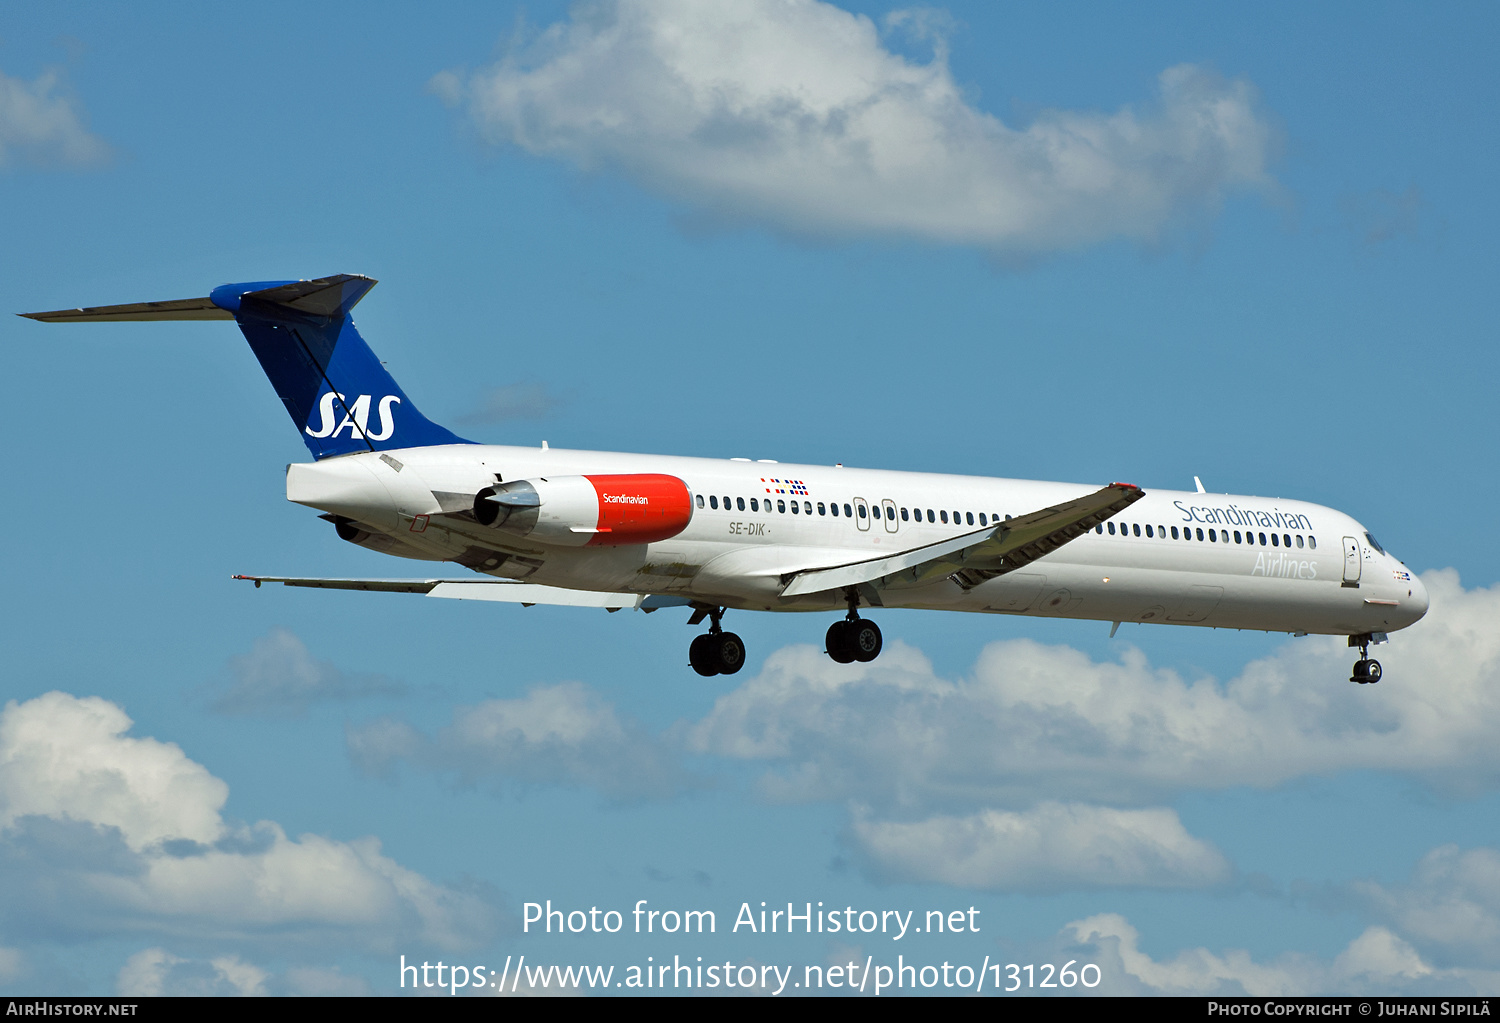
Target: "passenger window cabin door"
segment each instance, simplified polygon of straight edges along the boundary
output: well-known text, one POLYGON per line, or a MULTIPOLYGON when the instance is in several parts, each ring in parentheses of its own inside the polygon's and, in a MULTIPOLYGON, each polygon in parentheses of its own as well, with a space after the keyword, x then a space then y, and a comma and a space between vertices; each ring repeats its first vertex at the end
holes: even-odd
POLYGON ((1358 587, 1360 582, 1362 562, 1362 554, 1359 542, 1355 537, 1345 536, 1343 540, 1344 559, 1343 578, 1343 586, 1350 587, 1358 587))
POLYGON ((855 507, 857 528, 862 531, 868 531, 870 528, 870 517, 867 502, 862 498, 856 497, 853 502, 855 507))
POLYGON ((896 517, 896 507, 893 501, 889 499, 885 499, 881 503, 884 513, 884 520, 885 530, 889 533, 895 533, 898 528, 896 517))

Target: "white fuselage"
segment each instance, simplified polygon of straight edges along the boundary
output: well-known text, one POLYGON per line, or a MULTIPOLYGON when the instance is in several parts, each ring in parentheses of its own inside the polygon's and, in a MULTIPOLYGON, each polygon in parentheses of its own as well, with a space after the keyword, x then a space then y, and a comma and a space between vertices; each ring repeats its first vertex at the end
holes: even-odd
MULTIPOLYGON (((733 460, 475 445, 451 445, 354 454, 288 467, 288 499, 349 519, 388 539, 380 549, 406 557, 457 562, 482 573, 573 589, 674 595, 731 608, 778 611, 842 611, 847 598, 836 591, 783 599, 780 594, 790 573, 892 554, 974 531, 1000 518, 1032 512, 1096 491, 1091 485, 733 460), (666 473, 684 480, 693 495, 692 519, 682 532, 664 541, 627 546, 555 547, 488 528, 466 515, 477 492, 498 482, 589 474, 666 473)), ((1398 630, 1420 619, 1429 605, 1423 585, 1399 561, 1375 547, 1362 525, 1339 511, 1305 502, 1150 489, 1110 523, 1019 569, 966 590, 948 577, 911 586, 863 587, 865 603, 886 606, 1311 633, 1355 635, 1398 630)))

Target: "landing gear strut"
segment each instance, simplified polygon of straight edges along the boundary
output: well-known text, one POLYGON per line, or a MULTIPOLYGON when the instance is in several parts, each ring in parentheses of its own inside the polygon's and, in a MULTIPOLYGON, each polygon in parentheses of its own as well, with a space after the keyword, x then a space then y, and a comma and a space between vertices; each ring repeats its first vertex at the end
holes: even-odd
POLYGON ((1370 684, 1379 682, 1382 676, 1382 668, 1379 662, 1368 657, 1368 647, 1376 637, 1369 633, 1349 637, 1348 642, 1349 647, 1358 647, 1360 651, 1360 659, 1355 663, 1350 681, 1361 684, 1370 684))
POLYGON ((836 663, 866 662, 873 661, 881 652, 883 641, 880 630, 874 622, 860 618, 857 612, 858 602, 857 592, 851 588, 845 592, 850 607, 846 619, 835 622, 828 630, 825 639, 827 653, 836 663))
POLYGON ((697 605, 687 624, 698 625, 707 617, 711 619, 710 631, 706 634, 698 636, 691 642, 689 652, 690 664, 699 675, 708 677, 720 674, 730 675, 738 672, 744 666, 746 654, 744 644, 736 634, 722 631, 721 620, 726 608, 706 605, 697 605))

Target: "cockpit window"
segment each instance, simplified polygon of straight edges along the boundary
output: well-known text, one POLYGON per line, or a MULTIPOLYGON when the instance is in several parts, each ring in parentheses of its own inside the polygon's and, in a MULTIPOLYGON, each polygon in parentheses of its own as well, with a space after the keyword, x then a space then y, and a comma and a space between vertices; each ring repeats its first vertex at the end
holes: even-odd
POLYGON ((1384 554, 1386 553, 1379 543, 1369 532, 1365 532, 1364 535, 1371 546, 1378 552, 1384 554))

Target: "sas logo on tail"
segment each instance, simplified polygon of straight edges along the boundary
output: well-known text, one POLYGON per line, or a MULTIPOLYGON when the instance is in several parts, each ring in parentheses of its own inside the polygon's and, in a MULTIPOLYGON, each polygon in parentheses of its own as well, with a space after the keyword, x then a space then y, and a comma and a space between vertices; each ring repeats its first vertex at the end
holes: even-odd
POLYGON ((316 431, 310 423, 304 428, 307 435, 314 438, 336 438, 348 427, 351 438, 366 438, 372 441, 385 441, 393 435, 395 427, 392 406, 401 402, 401 398, 393 395, 383 396, 378 403, 379 429, 371 433, 367 427, 371 406, 371 394, 359 395, 352 405, 343 405, 347 410, 341 421, 334 425, 336 418, 335 403, 344 404, 345 395, 330 391, 322 395, 319 408, 321 423, 316 431))

